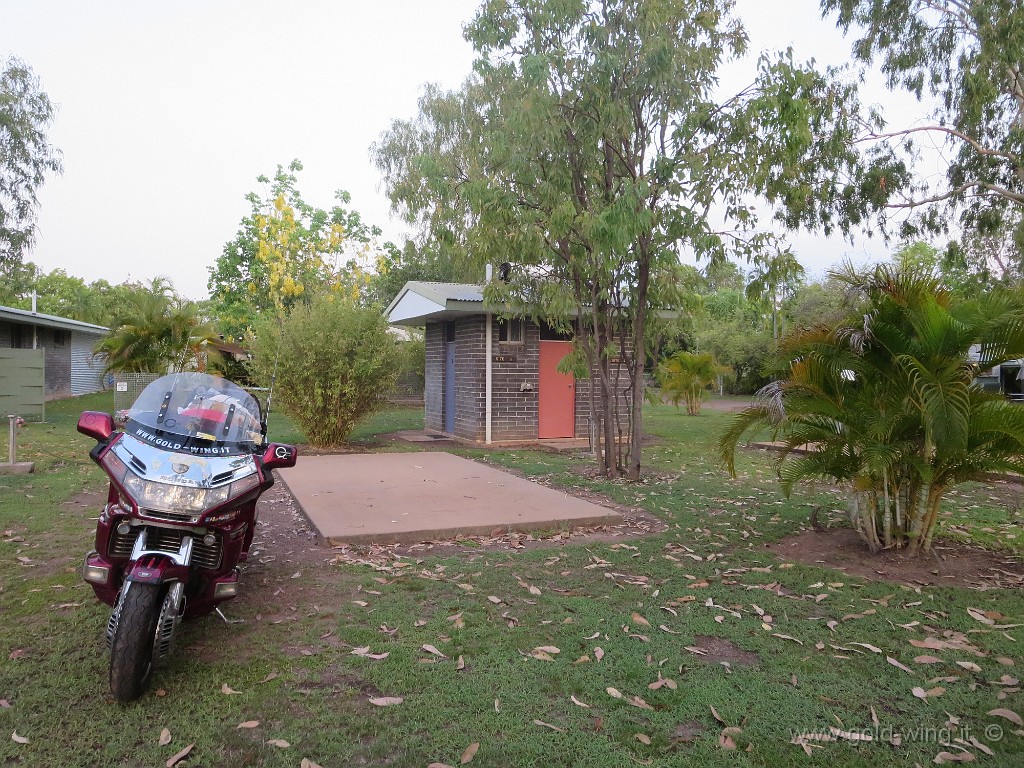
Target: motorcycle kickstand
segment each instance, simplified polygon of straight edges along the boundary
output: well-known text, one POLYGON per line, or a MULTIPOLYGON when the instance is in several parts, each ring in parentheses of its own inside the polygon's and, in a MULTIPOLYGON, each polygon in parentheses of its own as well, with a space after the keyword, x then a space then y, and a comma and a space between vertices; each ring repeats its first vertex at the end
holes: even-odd
POLYGON ((223 613, 219 607, 215 608, 216 613, 220 616, 225 623, 229 624, 244 623, 245 619, 230 619, 223 613))

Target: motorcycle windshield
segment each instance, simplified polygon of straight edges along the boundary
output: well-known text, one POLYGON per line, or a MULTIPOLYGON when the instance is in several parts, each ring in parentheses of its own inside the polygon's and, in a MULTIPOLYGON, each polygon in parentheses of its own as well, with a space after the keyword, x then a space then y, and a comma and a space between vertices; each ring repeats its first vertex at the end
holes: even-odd
POLYGON ((203 373, 178 373, 165 376, 148 385, 128 411, 125 432, 150 445, 168 450, 201 455, 234 455, 252 452, 263 443, 260 405, 253 396, 237 385, 223 378, 203 373))

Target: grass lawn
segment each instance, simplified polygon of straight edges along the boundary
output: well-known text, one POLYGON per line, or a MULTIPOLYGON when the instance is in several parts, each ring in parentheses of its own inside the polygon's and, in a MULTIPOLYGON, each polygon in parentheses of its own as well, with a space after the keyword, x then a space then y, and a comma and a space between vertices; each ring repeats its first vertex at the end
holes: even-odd
MULTIPOLYGON (((586 458, 529 450, 461 451, 556 485, 600 493, 661 518, 668 529, 653 536, 561 543, 519 550, 466 545, 436 556, 396 555, 357 564, 332 562, 335 552, 308 544, 300 532, 283 530, 243 572, 243 593, 225 609, 239 625, 208 618, 186 624, 174 658, 157 671, 151 693, 131 706, 116 705, 109 696, 103 630, 107 614, 77 574, 102 497, 103 475, 86 457, 92 443, 73 431, 78 412, 87 408, 108 409, 109 394, 47 404, 48 423, 23 429, 18 455, 37 462, 35 475, 0 478, 0 766, 157 766, 192 743, 183 766, 300 766, 304 758, 322 766, 468 764, 475 766, 925 766, 943 752, 970 751, 982 766, 1024 765, 1024 729, 1012 719, 1024 711, 1018 680, 1024 668, 1024 598, 1019 590, 904 586, 780 560, 764 546, 803 528, 814 506, 839 525, 842 499, 827 486, 781 497, 764 452, 743 453, 735 482, 719 468, 712 445, 729 415, 710 411, 693 419, 669 406, 649 410, 647 429, 659 439, 644 454, 650 477, 639 485, 594 479, 586 458), (829 735, 806 741, 808 750, 791 742, 796 734, 829 735)), ((958 490, 943 524, 949 536, 1022 554, 1024 540, 1019 509, 983 485, 958 490)), ((379 434, 423 425, 418 410, 380 413, 353 437, 372 449, 379 434)), ((302 435, 277 414, 271 420, 272 439, 299 440, 302 435)))

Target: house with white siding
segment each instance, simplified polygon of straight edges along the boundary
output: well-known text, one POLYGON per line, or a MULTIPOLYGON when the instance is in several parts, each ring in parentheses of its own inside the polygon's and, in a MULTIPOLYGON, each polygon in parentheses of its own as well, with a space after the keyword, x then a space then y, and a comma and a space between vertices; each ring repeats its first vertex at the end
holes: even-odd
MULTIPOLYGON (((94 347, 109 332, 109 328, 75 320, 0 305, 0 350, 44 350, 44 387, 46 400, 99 391, 103 385, 104 360, 92 354, 94 347)), ((0 366, 10 368, 15 365, 16 353, 0 356, 0 366)), ((5 371, 0 370, 0 386, 3 381, 5 371)))

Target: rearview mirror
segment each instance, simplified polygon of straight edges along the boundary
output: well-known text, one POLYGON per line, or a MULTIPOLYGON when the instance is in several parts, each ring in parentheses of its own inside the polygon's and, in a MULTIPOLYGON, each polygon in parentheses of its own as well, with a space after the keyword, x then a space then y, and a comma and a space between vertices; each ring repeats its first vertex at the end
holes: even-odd
POLYGON ((110 414, 102 412, 90 411, 86 411, 81 414, 77 426, 77 431, 100 442, 106 442, 114 432, 114 425, 113 420, 110 414))
POLYGON ((275 443, 270 443, 264 452, 262 458, 263 468, 267 470, 290 467, 295 465, 297 457, 297 450, 294 446, 275 443))

